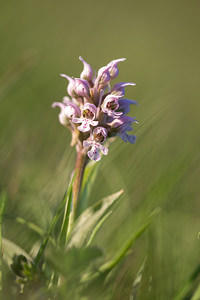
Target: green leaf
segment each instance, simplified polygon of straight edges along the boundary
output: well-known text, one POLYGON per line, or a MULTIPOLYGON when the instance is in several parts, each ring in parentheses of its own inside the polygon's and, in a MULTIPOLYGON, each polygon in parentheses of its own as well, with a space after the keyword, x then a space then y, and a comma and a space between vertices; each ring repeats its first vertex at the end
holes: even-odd
POLYGON ((160 210, 161 209, 157 208, 147 217, 144 223, 139 230, 131 235, 129 239, 125 242, 121 248, 112 259, 101 266, 99 267, 97 272, 93 273, 88 273, 82 280, 83 283, 90 282, 88 281, 92 282, 95 280, 100 276, 104 276, 104 277, 121 261, 127 253, 128 251, 148 227, 152 219, 160 210))
MULTIPOLYGON (((2 287, 2 267, 1 269, 2 263, 2 253, 1 255, 2 251, 2 223, 3 215, 4 211, 7 198, 7 196, 5 192, 2 192, 0 196, 0 291, 1 294, 2 287)), ((0 293, 0 297, 1 297, 1 295, 0 293)))
POLYGON ((145 258, 145 259, 141 266, 133 283, 132 292, 131 297, 130 295, 130 300, 136 300, 137 298, 139 288, 141 284, 143 272, 144 270, 147 258, 145 258))
POLYGON ((87 246, 88 242, 89 240, 90 242, 91 235, 94 235, 94 232, 95 228, 109 210, 120 196, 122 195, 123 191, 122 189, 121 191, 120 191, 105 198, 104 198, 94 205, 86 209, 79 217, 74 225, 70 234, 67 242, 67 246, 68 248, 73 247, 82 247, 87 246))
POLYGON ((87 208, 90 195, 92 188, 93 185, 97 175, 98 170, 100 165, 99 163, 94 161, 90 161, 87 165, 85 169, 82 183, 79 206, 79 214, 80 214, 87 208))
POLYGON ((87 242, 87 246, 89 246, 93 240, 97 232, 103 224, 112 213, 112 211, 110 211, 101 219, 100 220, 96 225, 93 230, 90 237, 89 241, 87 242))
POLYGON ((49 255, 47 255, 47 260, 49 263, 54 269, 54 271, 58 272, 69 280, 76 277, 80 277, 81 275, 81 271, 88 267, 88 266, 91 262, 97 258, 102 255, 102 253, 98 248, 94 247, 89 247, 87 248, 72 248, 65 252, 60 251, 54 252, 49 255))
POLYGON ((194 285, 196 284, 196 281, 200 274, 200 265, 197 266, 197 267, 191 275, 187 281, 179 292, 175 297, 173 300, 184 300, 188 294, 191 294, 193 289, 194 289, 194 285))
POLYGON ((190 299, 193 300, 199 300, 200 298, 200 284, 199 284, 192 298, 190 299))
POLYGON ((61 229, 59 239, 59 245, 63 248, 64 248, 66 241, 68 230, 69 226, 70 216, 71 209, 73 196, 72 192, 74 180, 75 179, 75 175, 73 176, 68 188, 65 202, 65 209, 62 226, 61 229))
MULTIPOLYGON (((30 222, 21 217, 16 217, 16 222, 22 225, 25 225, 26 226, 33 231, 42 237, 46 236, 45 235, 45 231, 40 227, 34 223, 32 222, 30 222)), ((53 238, 51 237, 49 237, 49 239, 54 246, 55 244, 55 242, 53 238)))
POLYGON ((118 252, 114 257, 114 258, 99 268, 101 272, 107 272, 109 271, 118 264, 119 261, 125 256, 127 252, 133 245, 136 241, 143 233, 148 227, 152 219, 160 210, 161 209, 157 208, 148 216, 144 223, 139 230, 131 235, 130 237, 124 244, 118 252))
POLYGON ((6 202, 7 198, 7 196, 6 192, 2 192, 0 196, 0 223, 2 223, 2 219, 3 215, 6 202))
POLYGON ((3 260, 10 266, 13 260, 14 256, 19 255, 23 255, 27 260, 32 261, 32 259, 29 254, 16 244, 8 239, 2 238, 3 257, 3 260))
POLYGON ((32 222, 30 222, 21 217, 16 217, 16 219, 15 219, 18 224, 19 222, 19 224, 27 226, 27 227, 39 235, 42 236, 45 234, 45 231, 40 227, 32 222))

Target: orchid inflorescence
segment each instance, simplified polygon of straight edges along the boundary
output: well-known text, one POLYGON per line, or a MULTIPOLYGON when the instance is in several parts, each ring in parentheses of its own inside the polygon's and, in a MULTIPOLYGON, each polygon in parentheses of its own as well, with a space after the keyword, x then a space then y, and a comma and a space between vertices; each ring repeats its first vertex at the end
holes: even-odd
POLYGON ((124 58, 113 60, 105 66, 99 69, 96 77, 90 65, 81 57, 78 57, 83 64, 83 70, 79 78, 70 77, 62 73, 61 76, 67 79, 69 83, 67 87, 67 91, 70 97, 64 97, 62 102, 54 102, 52 107, 60 107, 59 122, 72 132, 72 146, 76 144, 77 150, 85 152, 91 160, 97 161, 101 159, 100 150, 104 155, 108 155, 108 149, 102 145, 111 137, 119 136, 123 141, 133 143, 135 142, 137 136, 126 134, 134 129, 131 126, 133 122, 138 123, 134 118, 126 115, 130 110, 130 104, 136 104, 136 101, 123 98, 125 94, 125 87, 130 85, 134 87, 135 83, 129 82, 130 83, 123 82, 117 83, 111 89, 110 82, 117 77, 119 72, 118 67, 118 63, 125 60, 124 58))

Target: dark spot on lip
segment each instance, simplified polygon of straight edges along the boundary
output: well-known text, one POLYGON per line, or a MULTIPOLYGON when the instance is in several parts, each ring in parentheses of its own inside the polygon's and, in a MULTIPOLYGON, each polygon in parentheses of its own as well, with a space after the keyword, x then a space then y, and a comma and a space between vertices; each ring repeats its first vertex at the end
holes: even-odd
POLYGON ((100 131, 98 134, 94 134, 94 140, 97 142, 103 143, 101 142, 103 142, 105 138, 100 131))
POLYGON ((115 110, 117 106, 116 102, 114 100, 109 102, 108 102, 106 106, 108 109, 115 110))
POLYGON ((93 119, 94 115, 89 109, 85 109, 83 112, 83 117, 89 119, 93 119))

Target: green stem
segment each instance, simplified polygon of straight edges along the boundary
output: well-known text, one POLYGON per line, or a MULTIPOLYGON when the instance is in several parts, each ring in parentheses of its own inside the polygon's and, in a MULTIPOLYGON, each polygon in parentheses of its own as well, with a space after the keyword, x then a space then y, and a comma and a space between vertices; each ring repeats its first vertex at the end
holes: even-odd
POLYGON ((73 186, 73 200, 74 216, 75 220, 78 216, 79 214, 79 207, 80 193, 83 176, 87 160, 87 158, 86 154, 82 152, 82 149, 80 149, 77 153, 77 155, 75 167, 76 177, 73 186))
MULTIPOLYGON (((73 185, 73 217, 76 218, 78 214, 80 192, 82 181, 87 158, 85 153, 82 152, 82 148, 81 150, 77 152, 77 157, 75 167, 75 177, 73 185)), ((49 239, 55 225, 60 215, 63 210, 63 208, 69 198, 69 193, 71 193, 71 190, 66 192, 58 209, 56 214, 53 218, 51 222, 50 226, 46 235, 42 242, 42 243, 38 252, 35 259, 35 263, 37 266, 44 252, 49 239)), ((64 219, 66 222, 64 221, 64 228, 62 227, 61 231, 61 235, 59 238, 62 244, 63 244, 64 238, 65 232, 66 234, 66 229, 68 225, 69 210, 67 210, 64 215, 64 219)))

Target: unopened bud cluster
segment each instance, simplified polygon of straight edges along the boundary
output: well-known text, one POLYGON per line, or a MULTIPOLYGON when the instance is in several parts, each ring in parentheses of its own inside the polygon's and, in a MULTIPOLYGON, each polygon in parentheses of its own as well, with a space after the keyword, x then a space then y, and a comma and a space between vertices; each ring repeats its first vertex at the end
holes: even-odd
POLYGON ((125 60, 124 58, 114 60, 105 66, 99 69, 96 77, 90 65, 80 57, 83 64, 83 70, 79 78, 70 77, 64 74, 60 75, 68 80, 67 91, 70 97, 64 97, 62 102, 54 102, 52 107, 60 106, 59 120, 62 125, 71 130, 72 134, 72 146, 76 144, 77 151, 85 151, 90 159, 97 161, 101 159, 100 150, 104 155, 108 155, 108 148, 104 147, 103 145, 108 138, 118 136, 124 141, 127 142, 134 143, 136 138, 134 135, 128 135, 127 132, 133 130, 131 126, 133 122, 138 123, 135 119, 126 115, 130 110, 130 104, 136 104, 135 101, 123 98, 125 94, 125 87, 130 85, 134 86, 136 84, 121 82, 116 84, 111 88, 110 82, 116 78, 119 72, 118 67, 118 63, 125 60))

